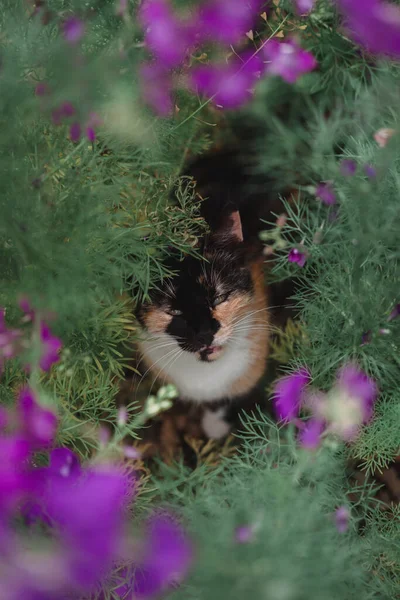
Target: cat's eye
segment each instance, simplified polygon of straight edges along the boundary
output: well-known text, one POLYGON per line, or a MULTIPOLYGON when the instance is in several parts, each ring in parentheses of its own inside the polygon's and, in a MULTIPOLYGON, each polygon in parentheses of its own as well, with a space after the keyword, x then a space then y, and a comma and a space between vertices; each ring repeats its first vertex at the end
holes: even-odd
POLYGON ((178 309, 171 309, 167 311, 169 315, 174 316, 180 316, 182 315, 182 311, 178 309))
POLYGON ((227 300, 230 294, 228 293, 224 293, 226 294, 221 294, 215 297, 215 298, 213 302, 213 306, 217 306, 217 305, 221 304, 227 300))

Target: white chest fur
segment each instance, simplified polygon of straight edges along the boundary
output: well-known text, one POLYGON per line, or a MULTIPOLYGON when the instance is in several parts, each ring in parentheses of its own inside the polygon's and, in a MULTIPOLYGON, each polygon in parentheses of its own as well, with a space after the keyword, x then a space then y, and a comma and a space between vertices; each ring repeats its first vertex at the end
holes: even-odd
POLYGON ((177 342, 170 336, 166 334, 160 334, 147 340, 142 341, 139 345, 148 365, 155 375, 159 374, 160 379, 165 379, 176 385, 181 398, 201 403, 235 396, 235 382, 245 375, 250 366, 254 356, 251 339, 248 331, 230 342, 219 359, 212 362, 204 362, 198 359, 195 354, 181 350, 177 342))

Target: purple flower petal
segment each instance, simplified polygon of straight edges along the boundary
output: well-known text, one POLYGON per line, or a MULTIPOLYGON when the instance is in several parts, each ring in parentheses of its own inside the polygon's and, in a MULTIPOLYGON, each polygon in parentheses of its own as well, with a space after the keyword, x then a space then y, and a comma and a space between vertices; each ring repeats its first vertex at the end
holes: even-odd
POLYGON ((180 582, 188 572, 193 560, 193 550, 192 545, 182 528, 170 517, 163 515, 157 515, 149 521, 147 536, 147 548, 143 560, 135 571, 134 587, 135 597, 140 598, 146 598, 167 591, 172 585, 180 582))
POLYGON ((65 40, 70 44, 73 45, 77 44, 83 37, 85 33, 85 24, 81 20, 76 17, 72 16, 65 21, 63 27, 63 32, 65 40))
POLYGON ((357 168, 357 164, 354 160, 348 159, 343 159, 340 165, 340 171, 343 176, 354 176, 356 172, 357 168))
POLYGON ((387 320, 389 322, 399 317, 400 315, 400 303, 398 303, 392 310, 387 320))
POLYGON ((172 8, 167 0, 145 0, 142 5, 140 12, 140 19, 142 24, 145 29, 145 43, 157 58, 160 65, 167 68, 176 67, 182 62, 192 43, 190 28, 178 20, 178 19, 173 13, 172 8))
POLYGON ((305 252, 303 252, 297 248, 294 248, 289 252, 288 257, 288 261, 293 263, 297 263, 300 267, 304 267, 305 264, 307 260, 307 256, 305 252))
POLYGON ((254 527, 247 525, 243 526, 240 526, 235 529, 234 538, 237 543, 244 544, 251 542, 254 537, 254 527))
POLYGON ((325 429, 325 422, 322 420, 317 418, 313 418, 306 422, 304 427, 301 431, 299 435, 299 442, 301 446, 305 448, 310 450, 315 449, 319 446, 321 436, 325 429))
POLYGON ((36 401, 33 391, 29 388, 24 388, 20 393, 18 401, 18 409, 20 421, 20 426, 22 431, 33 446, 43 448, 50 445, 54 440, 57 429, 57 417, 52 411, 42 408, 36 401))
POLYGON ((295 0, 295 4, 296 6, 297 12, 301 15, 307 14, 312 11, 315 1, 316 0, 295 0))
POLYGON ((321 200, 324 205, 330 206, 335 205, 337 201, 335 193, 333 188, 331 182, 325 182, 319 184, 316 188, 315 194, 317 198, 321 200))
POLYGON ((376 177, 377 173, 375 168, 371 165, 367 164, 364 167, 364 171, 367 176, 368 177, 372 179, 376 177))
POLYGON ((59 361, 59 356, 58 352, 62 346, 62 343, 60 339, 52 335, 52 334, 47 324, 42 321, 40 327, 40 336, 42 344, 42 351, 39 363, 41 369, 45 371, 49 370, 53 364, 59 361))
POLYGON ((86 130, 86 136, 91 143, 94 143, 96 139, 96 135, 95 130, 91 127, 87 127, 86 130))
POLYGON ((354 39, 368 49, 371 53, 384 54, 396 58, 400 57, 400 7, 392 3, 386 2, 379 0, 337 0, 339 6, 345 15, 347 28, 351 31, 354 39))
POLYGON ((345 506, 341 506, 336 509, 335 514, 335 521, 336 527, 339 533, 345 533, 348 528, 350 516, 350 510, 345 506))
POLYGON ((267 61, 266 72, 272 75, 280 75, 287 83, 295 83, 302 75, 311 71, 317 66, 317 62, 311 53, 304 50, 293 40, 286 42, 282 42, 272 39, 266 43, 263 49, 264 60, 267 61))
POLYGON ((297 418, 299 413, 303 397, 304 390, 310 380, 310 376, 306 369, 302 369, 280 379, 279 379, 275 385, 273 400, 276 415, 280 421, 289 422, 297 418))
POLYGON ((81 135, 81 128, 80 123, 76 122, 71 124, 70 129, 70 137, 71 141, 75 143, 79 142, 81 135))
POLYGON ((75 478, 81 474, 81 470, 79 460, 77 456, 73 452, 66 448, 55 448, 50 455, 50 463, 49 470, 53 475, 57 475, 63 478, 75 478))
POLYGON ((69 479, 60 477, 52 479, 51 493, 46 494, 44 501, 45 512, 57 526, 73 582, 88 588, 101 580, 107 573, 116 557, 120 554, 124 528, 124 515, 129 499, 129 485, 127 476, 110 467, 104 467, 84 472, 81 477, 73 480, 72 485, 69 479))
POLYGON ((236 44, 252 26, 262 7, 263 3, 261 0, 213 0, 206 3, 201 9, 199 19, 199 27, 201 40, 208 37, 227 45, 236 44))
POLYGON ((338 387, 351 398, 355 398, 359 401, 362 415, 362 423, 367 423, 372 416, 374 404, 378 395, 378 389, 376 383, 355 365, 349 364, 338 371, 338 387))
POLYGON ((3 516, 5 511, 9 511, 14 509, 25 495, 31 491, 32 480, 29 477, 28 469, 29 461, 32 451, 32 447, 28 440, 20 436, 10 437, 6 437, 0 436, 0 454, 2 458, 0 462, 0 509, 3 516))
POLYGON ((193 70, 192 77, 192 85, 197 92, 204 94, 209 98, 213 98, 213 102, 218 106, 229 109, 236 108, 242 105, 252 97, 252 88, 260 76, 264 68, 263 64, 257 55, 247 53, 243 53, 239 60, 235 60, 228 64, 202 66, 193 70))

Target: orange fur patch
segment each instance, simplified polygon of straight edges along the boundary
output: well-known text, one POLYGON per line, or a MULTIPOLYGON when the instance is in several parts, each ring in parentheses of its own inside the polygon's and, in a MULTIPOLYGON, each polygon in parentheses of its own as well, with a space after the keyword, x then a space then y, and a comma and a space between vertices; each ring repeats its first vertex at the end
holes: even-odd
POLYGON ((145 326, 149 332, 154 334, 159 333, 164 333, 166 329, 172 320, 172 316, 168 314, 162 309, 152 307, 150 310, 148 310, 144 317, 145 326))
POLYGON ((250 332, 252 361, 250 367, 243 376, 236 380, 232 385, 230 389, 230 396, 234 397, 243 395, 250 391, 257 383, 264 373, 269 350, 269 311, 263 309, 267 309, 267 293, 262 264, 261 262, 257 262, 251 267, 251 272, 254 288, 254 294, 246 308, 246 313, 253 311, 260 311, 254 314, 255 321, 254 328, 254 332, 250 332))

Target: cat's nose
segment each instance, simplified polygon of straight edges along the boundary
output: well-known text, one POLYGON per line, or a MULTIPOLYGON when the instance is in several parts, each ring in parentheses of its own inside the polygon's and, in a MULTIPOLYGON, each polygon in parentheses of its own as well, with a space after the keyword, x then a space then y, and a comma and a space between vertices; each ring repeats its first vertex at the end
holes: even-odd
POLYGON ((210 332, 203 332, 197 335, 197 342, 203 346, 209 346, 212 344, 214 337, 214 333, 210 332))
POLYGON ((209 346, 213 343, 215 333, 219 330, 220 326, 219 322, 213 318, 212 321, 208 324, 207 328, 204 328, 199 331, 196 337, 198 342, 203 346, 209 346))

